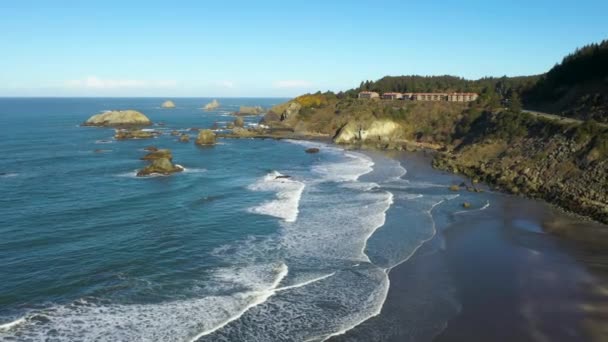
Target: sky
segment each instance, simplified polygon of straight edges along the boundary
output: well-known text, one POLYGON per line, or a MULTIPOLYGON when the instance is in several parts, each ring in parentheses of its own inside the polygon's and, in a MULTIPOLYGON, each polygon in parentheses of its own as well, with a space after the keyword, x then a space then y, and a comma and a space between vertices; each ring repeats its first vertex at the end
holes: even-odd
POLYGON ((387 75, 454 75, 472 79, 488 76, 510 76, 544 73, 575 48, 608 38, 608 0, 502 1, 391 1, 319 1, 315 0, 253 1, 130 1, 126 0, 82 1, 16 1, 0 0, 0 96, 126 96, 195 97, 289 97, 308 92, 345 90, 358 86, 362 80, 375 80, 387 75))

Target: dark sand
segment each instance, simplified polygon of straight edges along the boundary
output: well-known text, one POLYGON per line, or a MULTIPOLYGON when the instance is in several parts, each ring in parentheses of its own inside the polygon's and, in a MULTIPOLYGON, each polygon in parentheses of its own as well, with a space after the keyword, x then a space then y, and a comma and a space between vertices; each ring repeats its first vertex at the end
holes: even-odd
MULTIPOLYGON (((381 313, 343 335, 335 337, 333 341, 608 341, 608 250, 600 245, 578 242, 545 232, 556 225, 570 231, 582 227, 587 231, 608 231, 608 227, 571 216, 543 202, 502 194, 485 194, 491 197, 491 206, 483 211, 451 217, 437 223, 437 235, 420 248, 413 257, 390 271, 391 288, 381 313)), ((430 159, 422 154, 400 153, 392 156, 399 159, 408 170, 407 179, 431 180, 448 184, 462 180, 457 176, 439 172, 430 168, 430 159)), ((389 216, 386 224, 399 224, 389 216)))

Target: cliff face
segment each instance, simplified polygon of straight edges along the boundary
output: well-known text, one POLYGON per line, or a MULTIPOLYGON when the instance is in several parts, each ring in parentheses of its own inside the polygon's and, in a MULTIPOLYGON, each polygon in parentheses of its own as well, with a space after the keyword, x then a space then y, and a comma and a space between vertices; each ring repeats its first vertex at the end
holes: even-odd
POLYGON ((485 113, 475 120, 471 128, 455 146, 453 150, 439 154, 433 163, 436 167, 478 178, 507 191, 544 199, 567 209, 603 222, 608 222, 608 128, 593 122, 581 124, 566 124, 558 120, 551 120, 522 113, 500 112, 502 113, 485 113))
POLYGON ((505 110, 494 112, 486 110, 483 103, 458 104, 397 101, 375 101, 351 99, 338 99, 327 96, 325 102, 299 101, 299 98, 271 109, 263 121, 271 127, 288 127, 303 135, 323 134, 333 137, 335 143, 386 149, 433 148, 440 151, 433 162, 435 167, 462 174, 494 185, 506 191, 541 198, 575 212, 608 223, 608 128, 595 123, 575 124, 505 110))

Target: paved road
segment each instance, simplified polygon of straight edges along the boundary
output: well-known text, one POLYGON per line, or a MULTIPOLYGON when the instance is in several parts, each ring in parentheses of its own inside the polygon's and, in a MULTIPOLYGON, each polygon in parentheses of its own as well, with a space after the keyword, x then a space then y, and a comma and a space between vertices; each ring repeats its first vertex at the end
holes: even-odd
POLYGON ((529 110, 523 110, 521 111, 535 116, 542 117, 553 120, 557 120, 564 123, 569 123, 582 124, 583 120, 576 119, 547 113, 529 110))

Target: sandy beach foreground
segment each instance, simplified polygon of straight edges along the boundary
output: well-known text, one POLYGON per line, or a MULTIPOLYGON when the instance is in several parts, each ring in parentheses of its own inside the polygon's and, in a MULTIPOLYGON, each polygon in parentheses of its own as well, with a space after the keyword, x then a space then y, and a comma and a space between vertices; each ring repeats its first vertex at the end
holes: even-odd
MULTIPOLYGON (((333 341, 608 341, 608 328, 603 324, 608 318, 608 251, 595 245, 567 240, 545 232, 556 224, 607 230, 606 226, 572 217, 540 201, 496 193, 489 193, 491 205, 487 209, 443 218, 436 216, 437 233, 434 238, 422 246, 411 259, 390 271, 391 287, 381 313, 344 335, 333 337, 333 341)), ((428 156, 417 153, 396 153, 390 156, 398 159, 408 171, 405 179, 448 184, 460 181, 460 177, 432 170, 428 156)), ((387 218, 387 225, 401 225, 407 230, 407 222, 399 218, 399 207, 408 204, 396 202, 387 218)))

